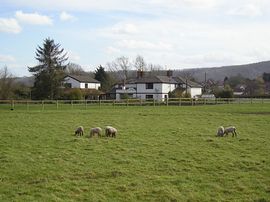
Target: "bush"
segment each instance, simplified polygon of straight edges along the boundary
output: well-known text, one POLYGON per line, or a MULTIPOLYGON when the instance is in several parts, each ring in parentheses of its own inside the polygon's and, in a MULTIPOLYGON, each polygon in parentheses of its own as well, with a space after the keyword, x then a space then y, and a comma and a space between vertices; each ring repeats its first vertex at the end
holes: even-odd
POLYGON ((83 99, 83 95, 80 89, 74 88, 76 89, 69 89, 64 92, 63 99, 70 100, 81 100, 83 99))

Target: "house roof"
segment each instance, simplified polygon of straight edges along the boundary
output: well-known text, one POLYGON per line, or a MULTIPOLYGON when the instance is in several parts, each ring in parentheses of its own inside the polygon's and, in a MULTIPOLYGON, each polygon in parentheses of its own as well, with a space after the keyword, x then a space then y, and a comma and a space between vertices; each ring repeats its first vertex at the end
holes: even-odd
POLYGON ((165 76, 154 76, 152 77, 144 77, 136 79, 135 83, 165 83, 174 84, 178 83, 171 77, 165 76))
POLYGON ((202 86, 199 84, 195 82, 188 80, 185 79, 179 76, 177 77, 173 77, 173 78, 177 83, 184 84, 187 82, 187 84, 188 86, 196 88, 197 86, 197 88, 201 88, 202 86))
MULTIPOLYGON (((134 84, 139 83, 137 84, 148 83, 158 83, 175 84, 184 84, 186 83, 186 79, 183 78, 178 76, 178 77, 160 76, 152 76, 150 77, 142 77, 134 79, 130 79, 125 82, 128 84, 134 84)), ((197 88, 201 88, 202 86, 199 84, 195 82, 188 80, 187 81, 187 85, 191 87, 197 88)), ((123 84, 123 82, 119 83, 117 84, 123 84)))
POLYGON ((93 78, 92 78, 88 75, 66 75, 65 78, 67 77, 74 78, 72 79, 76 80, 80 82, 87 83, 100 83, 100 82, 96 80, 93 78))

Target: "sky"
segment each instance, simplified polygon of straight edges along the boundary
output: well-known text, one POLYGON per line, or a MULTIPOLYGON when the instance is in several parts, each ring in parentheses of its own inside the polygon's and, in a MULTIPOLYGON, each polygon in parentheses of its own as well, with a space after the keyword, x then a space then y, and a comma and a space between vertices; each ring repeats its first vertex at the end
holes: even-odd
POLYGON ((85 71, 93 71, 100 65, 105 65, 119 57, 124 56, 129 58, 132 63, 137 55, 142 55, 147 63, 158 64, 168 69, 178 69, 208 67, 215 67, 228 65, 243 64, 270 60, 270 0, 97 0, 0 0, 0 68, 7 66, 9 71, 16 76, 29 76, 28 67, 38 65, 34 55, 37 47, 43 45, 44 39, 50 38, 61 45, 69 57, 69 62, 81 65, 85 71))

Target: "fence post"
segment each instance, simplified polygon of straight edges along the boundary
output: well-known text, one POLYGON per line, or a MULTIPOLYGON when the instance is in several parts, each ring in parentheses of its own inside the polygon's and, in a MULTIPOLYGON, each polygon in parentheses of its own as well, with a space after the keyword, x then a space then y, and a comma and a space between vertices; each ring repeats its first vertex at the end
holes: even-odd
POLYGON ((58 100, 56 100, 56 107, 58 111, 58 100))
POLYGON ((140 106, 142 106, 142 99, 140 97, 140 106))
POLYGON ((27 110, 29 110, 29 101, 27 99, 26 103, 27 107, 27 110))
POLYGON ((113 106, 115 109, 115 100, 113 100, 113 106))
POLYGON ((166 100, 166 104, 168 107, 169 103, 169 98, 167 96, 166 100))
POLYGON ((44 110, 44 101, 42 101, 42 110, 44 110))
POLYGON ((129 99, 127 99, 126 102, 126 106, 130 105, 129 104, 129 99))
POLYGON ((14 104, 14 100, 11 100, 11 110, 13 110, 15 105, 14 104))
POLYGON ((71 100, 71 107, 73 110, 73 100, 71 100))
POLYGON ((251 97, 250 102, 252 105, 253 103, 252 98, 251 97))
POLYGON ((179 98, 179 106, 181 106, 181 98, 179 98))
POLYGON ((153 106, 155 106, 155 99, 153 99, 153 106))
POLYGON ((101 107, 101 99, 99 99, 99 107, 101 107))

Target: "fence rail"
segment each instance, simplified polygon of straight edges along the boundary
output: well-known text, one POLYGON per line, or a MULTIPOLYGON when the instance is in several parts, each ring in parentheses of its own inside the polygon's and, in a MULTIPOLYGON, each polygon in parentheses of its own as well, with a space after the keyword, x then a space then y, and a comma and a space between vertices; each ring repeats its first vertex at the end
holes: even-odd
POLYGON ((241 104, 270 103, 270 98, 236 98, 222 99, 218 98, 214 99, 206 99, 198 98, 200 99, 182 98, 170 98, 168 99, 164 99, 161 101, 150 99, 145 100, 137 99, 127 99, 118 101, 116 100, 0 100, 0 109, 12 109, 10 110, 19 109, 36 109, 40 110, 51 109, 86 109, 94 106, 103 107, 108 106, 112 107, 123 106, 187 106, 206 105, 229 104, 241 104))

